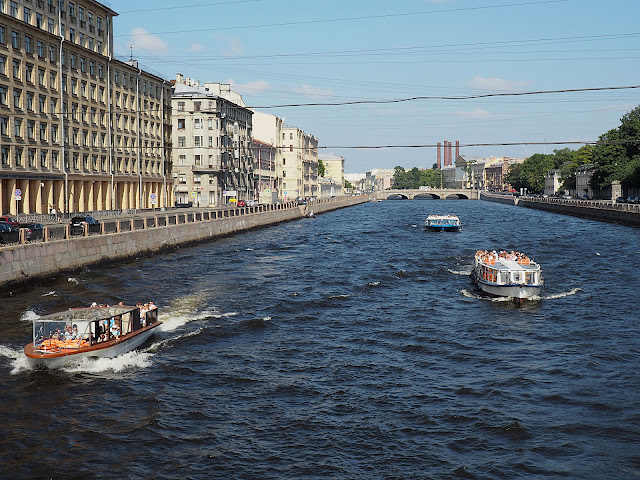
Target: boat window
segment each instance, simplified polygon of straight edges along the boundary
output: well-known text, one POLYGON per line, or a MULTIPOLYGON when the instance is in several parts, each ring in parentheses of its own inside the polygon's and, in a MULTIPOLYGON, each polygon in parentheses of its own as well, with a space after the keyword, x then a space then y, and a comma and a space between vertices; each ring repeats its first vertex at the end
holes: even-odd
POLYGON ((61 349, 76 349, 89 345, 90 329, 89 322, 80 320, 64 321, 57 320, 53 321, 41 321, 35 320, 34 325, 33 337, 34 338, 34 348, 47 351, 61 349))

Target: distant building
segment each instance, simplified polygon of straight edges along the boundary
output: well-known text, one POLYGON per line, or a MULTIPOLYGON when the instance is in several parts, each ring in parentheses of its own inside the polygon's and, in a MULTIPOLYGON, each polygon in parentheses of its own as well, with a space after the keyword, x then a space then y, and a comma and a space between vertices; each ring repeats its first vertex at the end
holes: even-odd
POLYGON ((352 186, 352 191, 364 191, 366 177, 366 173, 354 173, 352 174, 345 174, 345 181, 348 181, 352 186))
POLYGON ((373 169, 366 172, 365 185, 365 191, 380 190, 384 190, 392 188, 394 173, 395 175, 395 169, 373 169))
MULTIPOLYGON (((330 192, 329 196, 339 196, 344 194, 344 184, 345 180, 344 175, 344 165, 345 161, 344 157, 339 156, 329 153, 319 154, 319 160, 321 160, 325 167, 324 180, 328 179, 332 181, 334 186, 329 190, 330 192)), ((326 192, 322 192, 322 187, 319 196, 322 197, 326 197, 326 192)), ((318 179, 322 181, 322 177, 318 179)))
POLYGON ((576 172, 576 195, 581 197, 586 195, 589 199, 593 198, 593 191, 590 184, 591 179, 595 169, 595 164, 585 164, 580 166, 576 172))
POLYGON ((278 173, 283 171, 283 153, 282 149, 283 135, 283 119, 273 115, 260 112, 253 110, 253 127, 254 175, 255 192, 254 196, 262 203, 274 203, 280 198, 281 178, 278 173))
POLYGON ((560 181, 560 176, 561 172, 558 168, 553 170, 549 170, 545 175, 545 183, 544 194, 551 196, 557 193, 560 187, 561 182, 560 181))
POLYGON ((496 161, 486 165, 485 172, 485 180, 484 189, 492 191, 499 191, 510 190, 512 189, 511 185, 506 182, 506 176, 510 173, 511 167, 515 164, 523 163, 526 160, 522 158, 498 157, 491 157, 496 159, 496 161))
POLYGON ((254 198, 254 190, 252 136, 252 111, 246 107, 240 95, 230 90, 229 86, 216 83, 202 84, 178 73, 172 97, 175 193, 178 203, 186 203, 191 202, 195 205, 212 207, 254 198))
POLYGON ((318 140, 313 136, 296 127, 284 126, 283 131, 283 160, 280 192, 282 192, 281 200, 289 200, 298 197, 318 197, 318 140))

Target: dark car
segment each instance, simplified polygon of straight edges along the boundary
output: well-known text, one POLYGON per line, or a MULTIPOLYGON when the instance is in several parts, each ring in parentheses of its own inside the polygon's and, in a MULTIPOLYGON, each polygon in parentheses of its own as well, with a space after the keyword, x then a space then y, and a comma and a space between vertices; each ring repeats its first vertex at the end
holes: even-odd
POLYGON ((44 225, 37 223, 20 223, 20 229, 25 229, 25 238, 29 241, 42 240, 44 236, 44 225))
POLYGON ((18 228, 20 224, 14 217, 8 216, 0 216, 0 222, 4 222, 9 224, 10 225, 15 228, 18 228))
POLYGON ((0 222, 0 243, 4 244, 9 243, 17 243, 19 240, 19 231, 6 222, 0 222))
POLYGON ((88 226, 89 233, 101 233, 101 227, 99 222, 94 218, 90 216, 80 216, 74 217, 69 222, 71 234, 74 235, 82 235, 84 232, 84 224, 87 224, 88 226))

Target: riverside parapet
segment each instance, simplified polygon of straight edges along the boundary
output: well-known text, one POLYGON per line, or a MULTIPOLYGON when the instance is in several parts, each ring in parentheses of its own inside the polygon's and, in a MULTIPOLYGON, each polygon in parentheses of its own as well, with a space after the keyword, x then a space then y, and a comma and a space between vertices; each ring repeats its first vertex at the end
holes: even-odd
POLYGON ((482 193, 479 199, 488 201, 502 203, 521 207, 530 208, 556 213, 612 223, 618 223, 629 226, 640 227, 640 206, 628 204, 604 203, 598 201, 528 197, 516 197, 496 194, 482 193))
POLYGON ((177 247, 206 241, 229 234, 303 218, 311 209, 316 214, 347 207, 369 201, 367 196, 353 197, 339 197, 317 201, 312 204, 299 206, 293 203, 278 205, 263 205, 252 207, 223 210, 165 214, 133 219, 109 221, 110 228, 103 224, 103 234, 88 235, 48 241, 0 247, 0 285, 3 289, 22 283, 29 283, 57 276, 63 272, 76 270, 88 265, 104 263, 115 263, 142 254, 153 254, 177 247))

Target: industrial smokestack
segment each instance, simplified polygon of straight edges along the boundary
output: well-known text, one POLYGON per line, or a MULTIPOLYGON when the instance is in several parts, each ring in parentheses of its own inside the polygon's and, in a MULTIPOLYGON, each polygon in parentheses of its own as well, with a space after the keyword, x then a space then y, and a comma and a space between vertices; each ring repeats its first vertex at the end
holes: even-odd
POLYGON ((460 141, 458 140, 456 140, 456 145, 455 156, 456 160, 458 158, 460 154, 459 150, 460 146, 460 141))
POLYGON ((458 158, 454 159, 452 157, 453 152, 452 143, 453 142, 449 142, 448 147, 449 151, 448 156, 449 154, 449 159, 450 165, 453 165, 457 159, 458 158))
POLYGON ((449 165, 448 160, 448 140, 444 140, 444 166, 448 166, 449 165))
POLYGON ((440 169, 441 169, 441 142, 438 142, 437 145, 437 168, 440 169))

